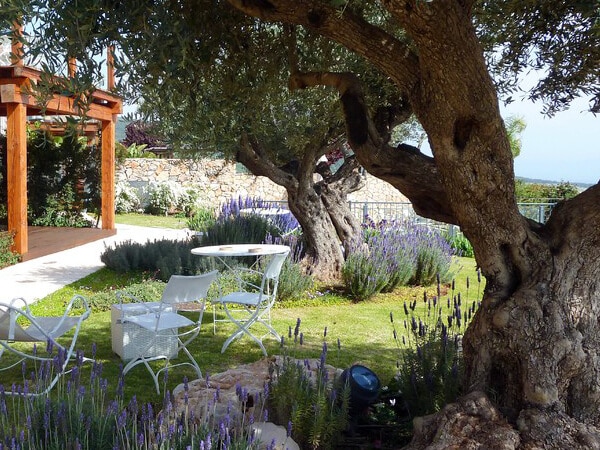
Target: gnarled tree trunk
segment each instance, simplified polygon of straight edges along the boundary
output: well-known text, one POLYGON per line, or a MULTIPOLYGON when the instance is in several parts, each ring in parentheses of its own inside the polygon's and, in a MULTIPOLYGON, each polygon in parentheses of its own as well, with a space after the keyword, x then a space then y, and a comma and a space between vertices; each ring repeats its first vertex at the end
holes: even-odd
POLYGON ((468 395, 431 417, 415 422, 415 437, 410 448, 541 448, 580 449, 600 448, 600 225, 600 184, 556 207, 546 225, 532 223, 519 213, 515 199, 513 160, 492 80, 489 75, 471 17, 474 1, 395 1, 379 2, 406 32, 413 47, 352 13, 344 14, 326 2, 270 0, 260 2, 229 0, 236 7, 261 19, 300 24, 334 40, 367 58, 406 93, 410 106, 427 133, 434 158, 388 146, 371 121, 357 77, 351 74, 321 73, 294 74, 289 85, 295 89, 325 84, 338 90, 348 126, 348 140, 361 164, 370 172, 394 185, 409 198, 420 215, 459 225, 473 245, 477 262, 488 282, 481 305, 463 340, 468 395))
POLYGON ((317 159, 323 154, 324 150, 321 146, 314 146, 306 150, 294 173, 287 172, 275 166, 264 154, 258 142, 251 137, 244 136, 237 159, 251 170, 253 174, 265 176, 285 188, 288 195, 288 206, 302 227, 306 248, 306 256, 303 262, 307 272, 322 281, 338 280, 344 260, 342 246, 360 237, 360 221, 351 213, 347 200, 347 194, 361 188, 364 183, 363 177, 356 172, 354 160, 341 168, 338 175, 315 182, 314 177, 317 159))

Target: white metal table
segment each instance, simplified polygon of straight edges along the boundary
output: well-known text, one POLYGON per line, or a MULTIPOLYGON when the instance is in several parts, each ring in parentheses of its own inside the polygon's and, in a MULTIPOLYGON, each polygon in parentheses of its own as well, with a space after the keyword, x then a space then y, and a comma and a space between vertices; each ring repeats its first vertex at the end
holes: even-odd
MULTIPOLYGON (((288 246, 276 244, 226 244, 220 245, 198 247, 191 250, 192 254, 199 256, 215 257, 229 270, 236 276, 240 289, 243 283, 241 277, 240 270, 232 266, 228 258, 241 257, 257 257, 257 261, 251 267, 258 267, 260 259, 277 254, 286 253, 291 249, 288 246)), ((223 321, 216 319, 216 306, 213 302, 213 333, 216 333, 216 322, 223 321)), ((254 271, 262 275, 258 269, 254 271)))

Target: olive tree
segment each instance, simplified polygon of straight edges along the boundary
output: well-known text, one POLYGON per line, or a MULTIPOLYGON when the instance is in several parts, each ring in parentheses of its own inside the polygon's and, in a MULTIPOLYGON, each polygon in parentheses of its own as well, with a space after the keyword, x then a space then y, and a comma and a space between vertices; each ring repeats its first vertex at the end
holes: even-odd
MULTIPOLYGON (((547 2, 447 0, 230 0, 212 3, 215 21, 232 6, 260 23, 283 24, 309 31, 306 36, 320 35, 360 56, 394 85, 403 99, 403 109, 413 113, 427 134, 433 157, 426 156, 407 145, 392 145, 370 109, 369 79, 360 72, 340 71, 326 64, 294 71, 288 80, 292 92, 307 90, 338 95, 347 130, 348 141, 361 165, 374 175, 389 182, 409 198, 420 215, 458 225, 474 246, 476 260, 487 280, 482 304, 463 339, 467 396, 433 416, 416 421, 412 448, 600 448, 600 283, 600 185, 596 185, 555 207, 545 225, 524 218, 517 208, 512 154, 509 139, 499 108, 499 94, 509 97, 522 70, 539 69, 542 75, 530 96, 545 102, 547 114, 565 108, 574 97, 587 96, 592 111, 600 109, 600 40, 597 1, 547 2)), ((129 30, 143 30, 152 19, 167 25, 170 9, 179 11, 189 21, 205 19, 207 11, 192 0, 150 4, 141 1, 111 0, 97 2, 78 0, 78 10, 68 1, 43 14, 64 24, 78 23, 81 38, 102 37, 117 42, 127 37, 106 24, 123 16, 129 30), (72 20, 77 13, 88 20, 72 20), (86 4, 93 13, 81 10, 86 4)), ((301 44, 305 54, 313 54, 310 37, 301 44)), ((186 22, 178 21, 176 26, 187 31, 186 22)), ((26 2, 26 8, 43 2, 26 2)))

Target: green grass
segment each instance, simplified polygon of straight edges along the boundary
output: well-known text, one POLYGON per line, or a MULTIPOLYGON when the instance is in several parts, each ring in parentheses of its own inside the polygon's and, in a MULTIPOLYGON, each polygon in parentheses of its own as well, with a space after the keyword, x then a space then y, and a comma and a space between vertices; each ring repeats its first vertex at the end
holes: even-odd
POLYGON ((140 226, 151 227, 165 228, 182 229, 187 227, 187 218, 178 216, 161 216, 145 214, 131 213, 126 214, 119 214, 115 215, 115 222, 119 224, 123 224, 140 226))
MULTIPOLYGON (((427 304, 423 302, 423 287, 401 288, 392 293, 380 294, 368 301, 355 303, 345 297, 335 288, 321 287, 320 292, 313 298, 306 298, 294 303, 285 302, 273 310, 272 318, 275 329, 283 335, 289 344, 286 351, 298 357, 319 357, 324 340, 328 342, 329 351, 328 362, 343 369, 354 363, 362 363, 376 372, 385 385, 394 375, 399 356, 390 321, 390 311, 395 315, 397 327, 404 317, 404 304, 417 300, 415 312, 423 317, 427 316, 427 304), (288 329, 295 326, 299 317, 305 343, 301 346, 288 339, 288 329), (342 346, 338 349, 337 342, 338 338, 342 346), (327 337, 323 336, 327 326, 327 337)), ((208 308, 200 335, 189 348, 205 374, 214 374, 239 365, 256 361, 263 357, 258 345, 245 338, 232 343, 223 355, 220 351, 222 344, 234 329, 231 324, 217 323, 217 332, 213 335, 212 320, 212 308, 208 308)), ((144 274, 117 274, 106 268, 69 285, 31 306, 35 314, 56 315, 61 314, 66 303, 76 293, 89 296, 99 292, 111 293, 143 280, 144 274)), ((109 381, 111 387, 115 388, 122 361, 111 350, 110 311, 94 311, 89 319, 83 324, 77 346, 90 356, 93 342, 97 345, 96 358, 104 364, 104 375, 109 381)), ((125 396, 137 395, 138 401, 158 402, 160 398, 155 392, 151 378, 144 367, 139 365, 125 377, 125 396)), ((460 257, 455 267, 460 269, 456 275, 456 292, 461 292, 463 300, 474 301, 478 293, 482 296, 483 286, 478 286, 474 260, 460 257), (467 297, 466 277, 470 278, 470 289, 467 297)), ((168 388, 172 389, 181 382, 184 375, 192 378, 193 372, 178 368, 169 374, 168 388)), ((266 338, 265 343, 269 355, 283 353, 279 342, 266 338)), ((443 287, 442 299, 452 296, 451 284, 443 287)), ((1 381, 6 385, 12 382, 10 375, 6 373, 1 381)), ((435 295, 436 286, 426 288, 429 296, 435 295)), ((20 369, 12 373, 15 382, 19 380, 20 369)))

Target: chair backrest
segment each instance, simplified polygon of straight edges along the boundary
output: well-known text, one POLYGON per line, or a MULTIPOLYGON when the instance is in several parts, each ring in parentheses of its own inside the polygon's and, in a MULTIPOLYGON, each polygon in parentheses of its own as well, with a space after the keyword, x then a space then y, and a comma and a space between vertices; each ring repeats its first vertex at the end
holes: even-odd
POLYGON ((204 274, 192 276, 172 275, 167 284, 161 298, 161 302, 169 304, 184 303, 197 301, 206 297, 211 284, 217 277, 218 271, 215 270, 204 274))
POLYGON ((291 251, 288 248, 284 253, 275 254, 267 266, 264 272, 264 279, 275 280, 279 277, 283 265, 285 260, 291 251))

